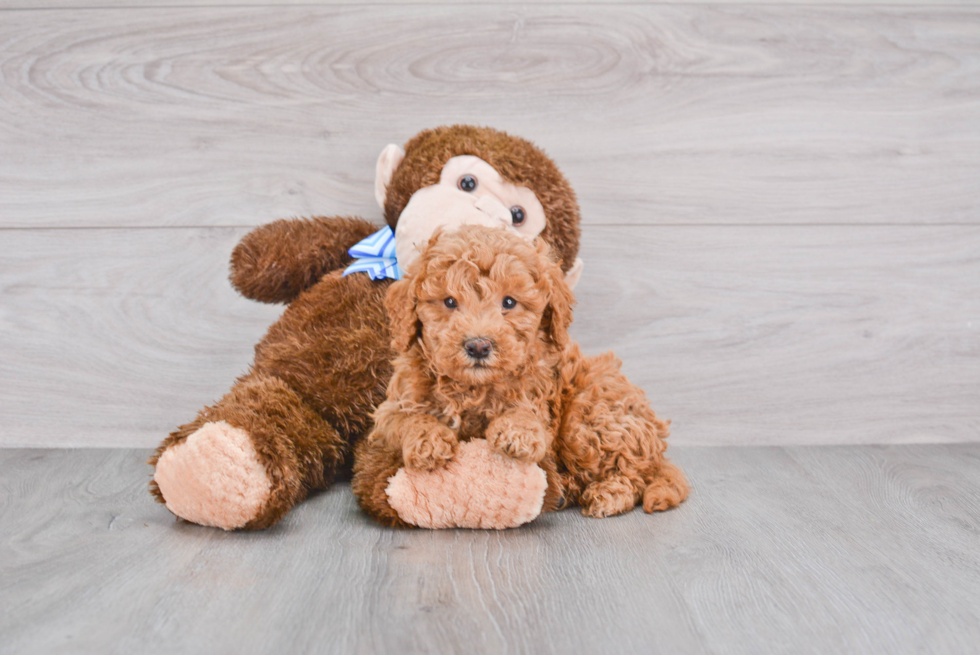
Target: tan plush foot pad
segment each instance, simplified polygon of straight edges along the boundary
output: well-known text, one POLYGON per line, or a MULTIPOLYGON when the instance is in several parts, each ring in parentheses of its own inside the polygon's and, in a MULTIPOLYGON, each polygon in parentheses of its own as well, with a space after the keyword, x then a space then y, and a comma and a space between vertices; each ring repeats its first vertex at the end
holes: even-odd
POLYGON ((386 492, 391 506, 405 522, 424 528, 467 528, 500 529, 516 527, 533 520, 540 514, 547 485, 546 475, 538 465, 522 463, 494 452, 484 439, 461 443, 454 459, 441 469, 425 472, 401 468, 390 479, 386 492))
POLYGON ((168 449, 160 457, 157 463, 154 478, 165 500, 167 508, 176 515, 194 523, 231 530, 242 527, 257 516, 269 498, 271 485, 265 469, 258 459, 247 433, 224 422, 207 422, 183 442, 168 449))

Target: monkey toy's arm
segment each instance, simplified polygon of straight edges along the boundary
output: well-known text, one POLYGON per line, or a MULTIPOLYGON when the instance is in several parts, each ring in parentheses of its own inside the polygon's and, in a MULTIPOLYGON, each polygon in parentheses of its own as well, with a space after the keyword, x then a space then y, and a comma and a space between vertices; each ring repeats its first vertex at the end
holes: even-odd
POLYGON ((516 527, 534 519, 545 509, 554 509, 561 494, 560 482, 552 456, 536 464, 497 454, 484 438, 460 443, 452 430, 430 415, 401 410, 390 399, 379 406, 373 431, 357 444, 352 488, 362 508, 384 525, 412 525, 425 528, 448 528, 499 529, 516 527))
POLYGON ((256 228, 247 234, 233 250, 231 258, 231 281, 235 288, 246 297, 268 303, 288 303, 327 273, 347 265, 352 261, 346 250, 380 229, 377 225, 362 219, 350 217, 318 217, 309 219, 282 219, 256 228))

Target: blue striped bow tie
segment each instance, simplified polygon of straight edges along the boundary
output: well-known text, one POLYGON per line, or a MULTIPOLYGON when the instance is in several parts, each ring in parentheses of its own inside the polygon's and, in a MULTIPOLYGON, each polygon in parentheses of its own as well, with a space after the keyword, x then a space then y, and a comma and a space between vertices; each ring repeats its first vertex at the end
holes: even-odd
POLYGON ((348 250, 349 255, 355 258, 354 262, 345 269, 344 276, 357 272, 367 272, 373 280, 388 278, 397 280, 402 278, 402 272, 397 263, 396 257, 394 233, 388 225, 384 228, 364 239, 348 250))

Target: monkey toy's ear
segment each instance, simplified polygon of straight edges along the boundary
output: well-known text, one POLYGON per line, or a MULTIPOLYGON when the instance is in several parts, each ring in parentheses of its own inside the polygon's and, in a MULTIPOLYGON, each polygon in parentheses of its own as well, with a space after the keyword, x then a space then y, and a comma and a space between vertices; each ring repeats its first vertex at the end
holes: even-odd
POLYGON ((398 353, 406 353, 419 335, 421 325, 416 312, 416 299, 411 279, 402 279, 393 283, 389 288, 386 295, 385 304, 392 336, 392 348, 398 353))
POLYGON ((574 290, 580 279, 585 264, 581 258, 576 258, 572 266, 565 274, 565 281, 570 289, 574 290))
POLYGON ((404 150, 399 146, 395 144, 389 144, 384 149, 379 156, 376 167, 375 194, 376 200, 383 211, 384 211, 388 185, 390 184, 393 175, 405 156, 404 150))

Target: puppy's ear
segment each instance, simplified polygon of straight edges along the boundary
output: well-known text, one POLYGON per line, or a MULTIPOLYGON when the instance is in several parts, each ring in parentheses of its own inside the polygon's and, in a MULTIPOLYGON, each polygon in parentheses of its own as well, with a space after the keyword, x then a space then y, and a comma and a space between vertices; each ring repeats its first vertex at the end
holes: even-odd
POLYGON ((568 329, 572 321, 572 308, 575 302, 573 294, 564 274, 559 265, 552 260, 546 243, 542 240, 538 244, 539 264, 546 273, 548 285, 548 302, 542 320, 542 328, 551 341, 561 350, 569 343, 568 329))
POLYGON ((393 283, 388 289, 385 300, 385 304, 392 336, 392 348, 398 353, 403 353, 407 351, 418 337, 421 325, 416 310, 416 300, 412 281, 408 279, 402 279, 393 283))

